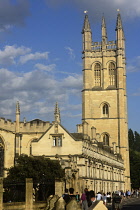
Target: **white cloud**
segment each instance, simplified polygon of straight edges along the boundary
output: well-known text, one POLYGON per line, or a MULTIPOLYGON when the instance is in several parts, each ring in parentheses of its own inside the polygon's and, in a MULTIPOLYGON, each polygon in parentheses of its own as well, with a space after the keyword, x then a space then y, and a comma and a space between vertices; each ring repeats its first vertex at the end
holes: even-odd
POLYGON ((32 50, 29 48, 27 48, 23 46, 17 47, 16 45, 8 46, 8 45, 4 47, 4 50, 0 50, 0 64, 3 64, 10 65, 15 63, 15 58, 19 57, 17 56, 25 55, 25 54, 30 52, 32 50))
POLYGON ((140 96, 140 88, 138 91, 132 94, 134 96, 140 96))
MULTIPOLYGON (((119 8, 121 11, 121 13, 123 16, 127 16, 127 18, 131 18, 133 17, 140 16, 140 0, 133 0, 135 1, 129 0, 104 0, 106 1, 101 0, 95 1, 97 0, 71 0, 71 4, 72 3, 78 7, 81 11, 88 10, 89 13, 92 18, 95 18, 94 21, 101 17, 101 16, 103 13, 110 18, 111 18, 116 16, 116 10, 119 8)), ((64 4, 67 2, 63 0, 59 0, 59 2, 58 4, 58 0, 46 0, 47 3, 54 5, 59 5, 64 4)))
POLYGON ((79 75, 75 74, 75 76, 70 76, 66 77, 63 81, 63 85, 67 87, 74 87, 81 88, 82 82, 82 75, 79 75))
POLYGON ((128 73, 132 73, 135 72, 140 71, 140 56, 138 56, 128 61, 127 66, 127 71, 128 73))
POLYGON ((137 67, 132 65, 128 65, 127 70, 128 73, 132 73, 138 71, 138 68, 137 67))
MULTIPOLYGON (((18 63, 18 59, 20 64, 24 64, 29 61, 32 60, 39 60, 43 59, 47 60, 49 52, 45 52, 39 53, 41 52, 30 53, 31 51, 31 49, 24 46, 17 47, 19 46, 15 45, 11 45, 13 46, 8 45, 6 46, 5 46, 3 50, 0 50, 0 64, 9 65, 15 64, 18 63)), ((41 69, 43 70, 50 71, 54 69, 55 68, 55 64, 47 65, 46 66, 42 64, 36 64, 36 67, 41 70, 41 69)))
POLYGON ((39 52, 35 52, 37 53, 32 54, 34 53, 27 54, 20 57, 19 61, 22 65, 23 64, 31 60, 36 60, 43 59, 47 60, 48 58, 48 56, 49 52, 45 52, 41 53, 39 52))
POLYGON ((56 66, 55 64, 45 65, 40 63, 36 63, 38 64, 35 64, 35 68, 38 68, 36 69, 47 71, 51 71, 55 70, 56 66))
POLYGON ((80 109, 79 105, 73 105, 71 101, 71 96, 76 97, 77 100, 77 92, 80 96, 81 86, 81 76, 79 75, 71 76, 67 76, 63 79, 58 79, 50 75, 48 71, 35 70, 31 72, 24 73, 20 76, 16 73, 3 68, 4 69, 0 69, 0 81, 1 85, 0 92, 0 115, 5 117, 14 119, 15 108, 16 100, 20 101, 21 107, 21 114, 26 117, 30 116, 30 118, 35 116, 39 117, 39 116, 43 117, 46 116, 45 120, 52 120, 52 118, 54 107, 56 100, 59 104, 63 111, 63 107, 67 107, 71 114, 73 112, 71 111, 80 109), (50 114, 52 116, 49 118, 50 114))
MULTIPOLYGON (((78 118, 76 117, 81 118, 82 118, 82 114, 81 113, 79 114, 75 114, 71 112, 65 112, 65 114, 62 113, 61 115, 63 118, 63 116, 67 118, 78 118)), ((80 109, 81 111, 81 106, 80 109)), ((80 123, 80 122, 79 121, 79 123, 80 123)))
POLYGON ((68 55, 69 54, 71 59, 75 59, 75 57, 74 50, 70 47, 66 47, 64 48, 68 51, 68 55))
POLYGON ((68 109, 76 110, 80 110, 82 107, 81 103, 79 104, 70 104, 68 105, 68 109))

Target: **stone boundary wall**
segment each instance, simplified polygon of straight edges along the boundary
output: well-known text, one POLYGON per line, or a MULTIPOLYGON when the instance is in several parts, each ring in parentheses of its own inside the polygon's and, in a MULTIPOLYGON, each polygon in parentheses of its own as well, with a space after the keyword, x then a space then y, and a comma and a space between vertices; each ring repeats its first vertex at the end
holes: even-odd
MULTIPOLYGON (((74 198, 69 202, 66 204, 63 198, 57 195, 50 195, 47 200, 46 202, 34 202, 33 199, 33 182, 32 178, 26 178, 26 198, 25 202, 19 202, 3 203, 3 179, 1 176, 0 181, 0 210, 41 210, 39 209, 46 210, 81 210, 81 205, 78 203, 77 202, 75 198, 74 198)), ((90 210, 94 209, 95 210, 105 210, 107 209, 103 203, 103 201, 97 201, 88 209, 90 210)), ((55 188, 60 188, 55 190, 57 193, 62 195, 63 194, 62 189, 64 189, 59 186, 64 185, 63 184, 63 182, 58 182, 58 180, 57 179, 55 186, 55 188)))

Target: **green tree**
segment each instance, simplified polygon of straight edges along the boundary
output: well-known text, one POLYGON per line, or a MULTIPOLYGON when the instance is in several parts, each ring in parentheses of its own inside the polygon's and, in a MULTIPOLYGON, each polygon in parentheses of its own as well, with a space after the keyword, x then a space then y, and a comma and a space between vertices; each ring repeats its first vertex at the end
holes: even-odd
POLYGON ((6 169, 8 173, 8 175, 4 180, 5 191, 7 195, 6 198, 9 194, 10 197, 12 194, 12 201, 21 201, 25 199, 24 197, 23 199, 25 192, 25 179, 28 178, 33 178, 33 185, 37 195, 37 191, 38 193, 38 199, 40 200, 44 200, 50 193, 54 195, 54 187, 55 179, 62 178, 64 177, 64 171, 59 163, 59 161, 55 160, 51 160, 43 156, 33 157, 29 157, 26 155, 22 155, 16 160, 16 164, 15 166, 10 168, 11 169, 6 169))
POLYGON ((140 187, 140 153, 131 149, 130 150, 130 174, 132 186, 133 189, 139 189, 140 187))
POLYGON ((139 189, 140 187, 140 134, 137 132, 136 131, 134 132, 130 129, 129 129, 128 133, 130 152, 130 174, 132 186, 133 189, 139 189))
POLYGON ((139 152, 140 152, 140 134, 139 133, 135 131, 134 134, 135 138, 134 145, 134 150, 135 150, 139 152))
POLYGON ((134 134, 132 130, 133 129, 129 129, 128 134, 129 143, 129 147, 132 149, 134 149, 134 147, 135 139, 134 134))

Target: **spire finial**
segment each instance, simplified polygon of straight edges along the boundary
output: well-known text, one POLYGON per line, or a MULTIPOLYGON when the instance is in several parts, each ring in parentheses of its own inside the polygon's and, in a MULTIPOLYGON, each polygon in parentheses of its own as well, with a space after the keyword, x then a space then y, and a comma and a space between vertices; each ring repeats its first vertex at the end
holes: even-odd
POLYGON ((89 11, 85 10, 84 13, 87 14, 88 12, 89 11))
POLYGON ((84 11, 85 15, 84 23, 82 33, 87 32, 91 32, 90 23, 89 24, 88 14, 87 16, 88 11, 86 10, 84 11))
POLYGON ((61 122, 60 115, 60 110, 58 106, 58 102, 56 102, 55 107, 54 115, 55 119, 55 123, 56 122, 60 123, 61 122))
POLYGON ((102 27, 105 27, 106 28, 105 18, 103 14, 102 19, 102 27))
POLYGON ((121 29, 123 29, 122 24, 121 16, 120 13, 120 9, 117 9, 118 14, 117 17, 116 30, 121 29))

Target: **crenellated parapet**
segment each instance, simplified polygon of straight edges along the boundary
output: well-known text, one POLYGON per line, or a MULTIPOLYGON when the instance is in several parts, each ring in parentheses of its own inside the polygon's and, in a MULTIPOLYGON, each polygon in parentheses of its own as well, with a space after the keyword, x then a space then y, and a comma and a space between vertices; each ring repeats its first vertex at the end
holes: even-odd
POLYGON ((24 132, 26 133, 30 132, 28 133, 35 132, 45 132, 51 125, 52 124, 48 121, 44 121, 37 119, 27 122, 20 122, 20 133, 24 132))
POLYGON ((3 129, 8 130, 14 132, 15 132, 15 122, 11 121, 13 120, 2 118, 0 118, 0 128, 3 129))
MULTIPOLYGON (((108 41, 106 44, 106 48, 105 49, 109 51, 114 50, 116 50, 117 46, 116 47, 116 42, 114 41, 108 41)), ((92 45, 92 51, 102 51, 102 42, 93 42, 92 45)))
MULTIPOLYGON (((24 132, 28 133, 29 131, 29 133, 34 132, 45 132, 51 125, 52 124, 48 121, 44 121, 37 119, 34 120, 26 122, 20 122, 19 125, 19 131, 20 133, 24 132)), ((16 122, 9 119, 1 118, 0 119, 0 129, 3 129, 9 131, 15 132, 16 130, 16 122)))

